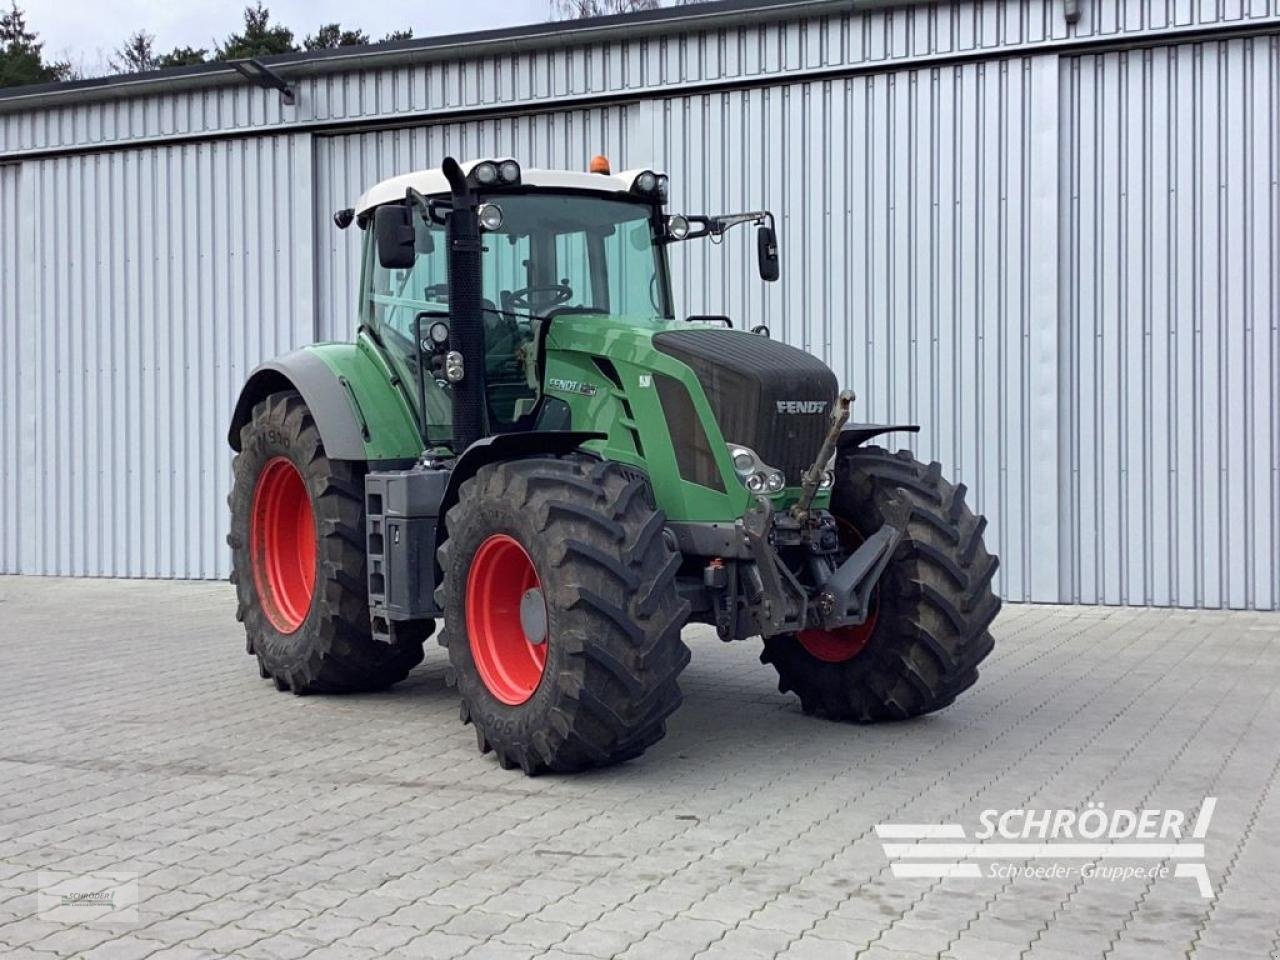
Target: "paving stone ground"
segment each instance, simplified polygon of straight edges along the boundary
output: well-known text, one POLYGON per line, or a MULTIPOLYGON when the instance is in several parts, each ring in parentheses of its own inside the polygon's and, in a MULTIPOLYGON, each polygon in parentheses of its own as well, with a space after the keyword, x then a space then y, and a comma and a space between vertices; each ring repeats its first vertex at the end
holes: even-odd
POLYGON ((708 630, 691 629, 685 700, 664 741, 638 761, 597 773, 528 779, 477 753, 472 729, 461 726, 438 646, 402 686, 381 695, 301 698, 276 692, 246 655, 226 584, 0 579, 0 958, 349 958, 661 958, 821 958, 1240 958, 1280 956, 1280 615, 1009 605, 995 624, 996 647, 976 687, 945 712, 916 722, 863 728, 806 718, 792 697, 779 694, 753 643, 721 645, 708 630), (1205 900, 1191 878, 1169 876, 1115 881, 1073 873, 1065 878, 894 878, 875 824, 962 823, 971 838, 984 808, 1183 808, 1192 819, 1207 795, 1219 798, 1203 848, 1215 897, 1205 900), (37 895, 50 878, 137 874, 137 919, 123 923, 51 917, 37 895))

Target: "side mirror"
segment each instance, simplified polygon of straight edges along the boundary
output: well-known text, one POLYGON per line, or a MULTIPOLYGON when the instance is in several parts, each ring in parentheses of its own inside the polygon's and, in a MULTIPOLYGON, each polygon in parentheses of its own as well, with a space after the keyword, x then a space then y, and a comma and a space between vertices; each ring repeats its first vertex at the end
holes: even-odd
POLYGON ((414 213, 408 205, 397 203, 378 207, 374 213, 374 232, 379 262, 383 268, 395 270, 410 269, 415 265, 416 256, 415 231, 412 218, 414 213))
POLYGON ((776 232, 772 226, 760 226, 757 231, 757 241, 759 273, 762 280, 770 282, 778 280, 780 273, 780 266, 776 232))

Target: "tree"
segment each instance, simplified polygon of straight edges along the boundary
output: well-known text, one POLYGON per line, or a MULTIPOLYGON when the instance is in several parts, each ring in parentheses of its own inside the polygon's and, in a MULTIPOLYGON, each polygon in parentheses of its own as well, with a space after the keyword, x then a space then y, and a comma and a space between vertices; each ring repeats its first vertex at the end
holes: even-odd
POLYGON ((42 54, 43 44, 38 42, 36 34, 27 28, 25 14, 17 5, 16 0, 11 0, 11 8, 0 19, 0 88, 25 84, 54 82, 67 79, 71 76, 71 65, 64 62, 44 62, 42 54))
POLYGON ((157 58, 154 52, 154 36, 144 30, 139 30, 128 37, 124 44, 116 49, 113 56, 108 59, 109 69, 118 74, 139 73, 157 69, 158 65, 157 58))
POLYGON ((663 5, 661 0, 552 0, 552 14, 559 19, 578 19, 619 14, 656 9, 663 5))
POLYGON ((259 1, 256 6, 244 8, 244 28, 242 33, 230 35, 217 50, 217 59, 222 60, 240 59, 295 52, 294 35, 287 27, 271 23, 269 10, 259 1))
MULTIPOLYGON (((0 18, 0 87, 72 79, 79 75, 69 62, 45 62, 42 58, 42 45, 27 27, 25 14, 13 0, 10 10, 0 18)), ((232 34, 213 51, 214 58, 222 60, 267 56, 298 51, 293 32, 283 25, 272 23, 269 10, 259 1, 244 10, 243 32, 232 34)), ((166 53, 158 53, 155 48, 155 36, 144 28, 131 34, 108 58, 107 67, 116 74, 141 73, 160 69, 200 64, 210 61, 210 51, 205 48, 177 47, 166 53)), ((302 41, 304 50, 319 50, 372 43, 368 34, 359 29, 345 29, 337 22, 322 26, 302 41)), ((384 43, 411 39, 412 29, 392 31, 376 42, 384 43)), ((100 62, 94 75, 104 72, 100 62)))
POLYGON ((320 27, 316 34, 305 37, 302 48, 309 51, 313 50, 332 49, 345 46, 366 45, 371 41, 364 31, 358 29, 350 30, 344 30, 339 23, 330 23, 320 27))
MULTIPOLYGON (((362 30, 357 29, 349 30, 343 29, 340 24, 332 23, 321 26, 316 34, 305 37, 303 41, 303 48, 309 51, 313 50, 334 49, 340 47, 358 45, 365 45, 375 42, 362 30)), ((411 39, 413 35, 412 28, 390 32, 376 42, 383 43, 411 39)))
POLYGON ((171 67, 199 64, 207 61, 207 51, 202 48, 178 47, 167 53, 157 54, 154 49, 154 36, 143 29, 130 36, 122 46, 118 48, 108 62, 110 69, 116 73, 138 73, 171 67))
POLYGON ((704 2, 704 0, 674 0, 670 3, 666 3, 662 0, 550 0, 553 17, 559 19, 575 19, 622 14, 657 9, 665 5, 682 6, 704 2))
POLYGON ((207 62, 208 58, 208 52, 205 48, 175 47, 172 51, 157 58, 156 63, 157 68, 163 68, 196 65, 207 62))

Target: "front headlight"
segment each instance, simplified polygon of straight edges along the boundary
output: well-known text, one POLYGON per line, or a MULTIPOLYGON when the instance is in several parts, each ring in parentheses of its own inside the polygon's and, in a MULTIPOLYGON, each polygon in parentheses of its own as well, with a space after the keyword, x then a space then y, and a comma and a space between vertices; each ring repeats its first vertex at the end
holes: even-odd
POLYGON ((477 209, 477 216, 481 226, 487 231, 493 232, 500 229, 505 219, 501 207, 494 203, 484 203, 477 209))
POLYGON ((508 160, 501 163, 499 167, 499 176, 502 181, 509 185, 519 182, 521 174, 520 165, 513 160, 508 160))
POLYGON ((782 471, 763 462, 753 450, 740 444, 728 443, 728 447, 735 471, 746 488, 754 494, 766 493, 773 494, 782 491, 786 486, 785 477, 782 471))
POLYGON ((669 199, 669 177, 651 170, 644 170, 637 175, 632 184, 632 191, 657 200, 664 205, 669 199))
POLYGON ((521 167, 515 160, 487 160, 479 162, 473 166, 469 175, 469 179, 473 186, 477 186, 485 189, 496 187, 509 187, 519 185, 521 178, 521 167))

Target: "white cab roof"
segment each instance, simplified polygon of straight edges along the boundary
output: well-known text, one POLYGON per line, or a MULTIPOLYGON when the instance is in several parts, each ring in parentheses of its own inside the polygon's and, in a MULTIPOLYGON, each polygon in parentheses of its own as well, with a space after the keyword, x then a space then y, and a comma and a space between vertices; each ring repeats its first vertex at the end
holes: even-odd
MULTIPOLYGON (((636 177, 646 169, 661 172, 650 168, 638 168, 607 175, 579 171, 528 169, 522 168, 520 185, 556 189, 590 190, 605 193, 629 192, 636 177)), ((385 203, 399 201, 405 198, 407 188, 411 187, 424 196, 447 194, 451 191, 439 167, 400 175, 382 181, 365 192, 356 203, 355 210, 357 216, 385 203)), ((462 170, 469 176, 473 167, 487 159, 499 163, 508 158, 482 158, 461 163, 462 170)))

